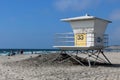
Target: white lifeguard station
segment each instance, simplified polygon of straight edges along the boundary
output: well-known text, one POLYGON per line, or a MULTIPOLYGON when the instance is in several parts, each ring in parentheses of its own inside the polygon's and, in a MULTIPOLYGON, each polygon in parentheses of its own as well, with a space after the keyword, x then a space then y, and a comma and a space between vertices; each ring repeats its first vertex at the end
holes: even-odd
MULTIPOLYGON (((108 23, 111 23, 111 21, 96 17, 88 15, 87 13, 85 16, 76 17, 72 18, 61 19, 61 21, 68 22, 71 24, 73 31, 73 32, 66 33, 62 33, 56 34, 56 39, 55 41, 56 43, 54 47, 57 48, 58 48, 63 51, 68 50, 74 50, 81 51, 81 50, 85 52, 87 51, 87 53, 90 55, 88 56, 95 55, 96 52, 101 53, 102 53, 106 60, 110 63, 110 62, 107 58, 103 53, 103 49, 108 46, 108 36, 109 35, 105 34, 105 31, 107 27, 108 23), (91 52, 87 50, 92 50, 92 54, 89 54, 91 52)), ((96 60, 98 57, 99 53, 96 57, 97 57, 96 60)), ((90 62, 89 65, 91 65, 90 62)))

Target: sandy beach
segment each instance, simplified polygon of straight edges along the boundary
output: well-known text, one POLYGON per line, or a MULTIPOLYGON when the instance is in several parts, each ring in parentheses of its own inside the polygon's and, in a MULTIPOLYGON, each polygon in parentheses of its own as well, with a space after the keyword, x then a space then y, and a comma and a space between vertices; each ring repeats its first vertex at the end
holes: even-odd
POLYGON ((55 59, 53 58, 59 55, 54 54, 47 54, 43 55, 35 54, 24 55, 6 56, 0 56, 0 80, 120 80, 120 53, 105 53, 105 55, 109 58, 113 65, 97 65, 93 67, 84 66, 71 64, 71 62, 69 61, 63 63, 51 62, 55 59))

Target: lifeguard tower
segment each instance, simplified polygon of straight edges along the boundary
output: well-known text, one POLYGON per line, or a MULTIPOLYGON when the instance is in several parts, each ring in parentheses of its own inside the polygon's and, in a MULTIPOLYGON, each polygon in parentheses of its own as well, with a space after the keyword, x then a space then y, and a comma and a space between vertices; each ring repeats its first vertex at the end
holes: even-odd
MULTIPOLYGON (((64 33, 60 33, 56 34, 56 37, 55 42, 56 42, 54 47, 57 48, 58 48, 62 51, 61 54, 63 51, 77 51, 77 53, 87 53, 88 57, 88 62, 90 67, 91 66, 90 59, 90 57, 94 57, 95 61, 100 60, 98 59, 103 60, 103 59, 99 57, 100 52, 104 57, 106 59, 103 61, 107 62, 106 61, 111 64, 111 63, 108 59, 104 54, 103 52, 104 48, 106 48, 108 45, 108 35, 106 34, 104 34, 107 26, 109 22, 110 24, 111 22, 111 21, 96 17, 88 15, 87 13, 85 16, 76 17, 72 18, 61 19, 61 21, 68 22, 71 24, 73 31, 74 32, 64 33)), ((63 52, 65 53, 67 52, 63 52)))

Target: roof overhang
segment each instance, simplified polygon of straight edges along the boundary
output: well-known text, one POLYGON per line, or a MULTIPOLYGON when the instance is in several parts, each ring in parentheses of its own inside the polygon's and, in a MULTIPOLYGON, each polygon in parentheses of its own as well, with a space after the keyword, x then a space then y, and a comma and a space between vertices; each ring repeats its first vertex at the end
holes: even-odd
POLYGON ((61 19, 61 21, 68 22, 78 21, 89 20, 93 20, 97 19, 101 20, 106 21, 109 23, 111 23, 113 22, 105 19, 99 18, 92 16, 79 16, 81 17, 77 17, 69 18, 61 19))

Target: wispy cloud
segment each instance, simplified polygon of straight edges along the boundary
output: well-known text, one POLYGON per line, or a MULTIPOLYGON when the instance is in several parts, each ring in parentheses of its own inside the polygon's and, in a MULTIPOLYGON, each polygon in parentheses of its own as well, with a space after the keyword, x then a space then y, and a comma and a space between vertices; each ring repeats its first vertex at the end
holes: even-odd
POLYGON ((93 1, 89 0, 56 0, 55 3, 55 7, 59 10, 63 11, 68 10, 79 10, 79 11, 90 7, 95 5, 99 4, 100 0, 91 0, 93 1))
POLYGON ((109 19, 116 20, 120 20, 120 9, 112 11, 109 17, 111 18, 109 19))
POLYGON ((73 10, 80 11, 85 9, 94 8, 96 9, 98 6, 102 6, 103 3, 109 4, 112 5, 110 4, 115 4, 117 1, 117 3, 120 2, 120 0, 55 0, 54 5, 56 9, 62 11, 73 10))

